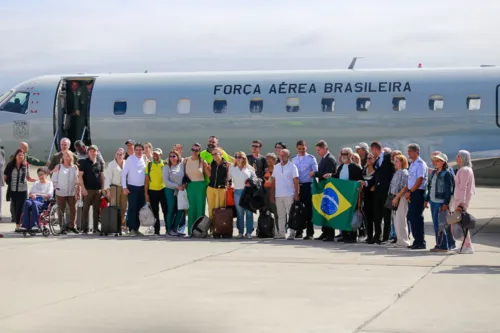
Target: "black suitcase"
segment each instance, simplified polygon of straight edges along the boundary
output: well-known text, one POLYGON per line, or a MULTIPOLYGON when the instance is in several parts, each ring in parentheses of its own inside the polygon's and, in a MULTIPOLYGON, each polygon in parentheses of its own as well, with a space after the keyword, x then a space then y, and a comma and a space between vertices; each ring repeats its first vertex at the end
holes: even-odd
POLYGON ((101 235, 115 234, 116 237, 119 234, 121 234, 121 209, 118 207, 109 206, 102 209, 101 214, 101 235))

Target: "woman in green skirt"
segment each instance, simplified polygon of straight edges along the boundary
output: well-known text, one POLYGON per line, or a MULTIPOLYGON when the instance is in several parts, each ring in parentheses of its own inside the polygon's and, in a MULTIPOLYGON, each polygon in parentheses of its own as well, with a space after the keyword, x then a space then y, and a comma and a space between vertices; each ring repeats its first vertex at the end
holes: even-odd
POLYGON ((195 143, 192 147, 190 157, 184 159, 184 183, 186 186, 189 204, 188 215, 188 234, 191 235, 192 228, 195 221, 201 216, 205 216, 206 206, 206 183, 204 177, 204 172, 208 167, 207 163, 200 158, 201 146, 199 143, 195 143))

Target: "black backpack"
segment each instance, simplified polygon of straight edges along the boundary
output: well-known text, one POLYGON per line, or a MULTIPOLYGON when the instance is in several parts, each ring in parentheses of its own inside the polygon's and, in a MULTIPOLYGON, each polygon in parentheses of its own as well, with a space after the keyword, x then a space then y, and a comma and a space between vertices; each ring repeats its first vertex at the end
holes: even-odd
POLYGON ((274 236, 275 220, 273 215, 270 211, 266 210, 259 214, 257 229, 256 234, 258 238, 273 238, 274 236))
POLYGON ((294 201, 294 202, 291 207, 289 217, 288 224, 288 228, 289 228, 293 230, 303 230, 305 227, 306 222, 305 217, 305 204, 299 201, 294 201))

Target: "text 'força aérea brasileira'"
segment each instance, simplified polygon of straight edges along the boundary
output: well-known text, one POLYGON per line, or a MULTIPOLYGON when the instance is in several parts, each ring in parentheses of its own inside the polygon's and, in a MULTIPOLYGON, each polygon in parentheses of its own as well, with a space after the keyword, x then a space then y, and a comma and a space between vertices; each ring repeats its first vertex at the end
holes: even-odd
POLYGON ((272 94, 303 94, 326 93, 374 93, 411 92, 411 86, 409 82, 391 81, 381 81, 379 82, 349 82, 345 83, 335 82, 331 82, 318 84, 314 83, 292 83, 282 82, 278 84, 265 85, 263 84, 248 84, 214 85, 213 92, 214 95, 249 95, 272 94))

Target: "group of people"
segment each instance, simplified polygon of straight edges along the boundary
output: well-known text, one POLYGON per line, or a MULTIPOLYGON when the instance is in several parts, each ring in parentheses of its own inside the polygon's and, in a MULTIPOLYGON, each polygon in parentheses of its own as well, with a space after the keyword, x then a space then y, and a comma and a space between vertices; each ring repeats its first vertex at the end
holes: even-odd
MULTIPOLYGON (((420 156, 420 148, 416 143, 408 146, 408 158, 401 152, 382 147, 379 142, 357 144, 354 148, 344 147, 336 158, 329 150, 328 145, 323 139, 314 145, 320 161, 307 152, 307 143, 301 139, 296 145, 297 156, 290 158, 291 152, 283 142, 275 143, 275 152, 262 156, 262 142, 256 139, 252 142, 250 155, 240 150, 231 156, 219 146, 218 138, 211 136, 205 150, 199 142, 192 145, 189 156, 183 157, 183 146, 176 143, 164 157, 162 149, 153 147, 151 143, 140 144, 128 139, 125 143, 126 148, 117 148, 114 159, 105 165, 96 145, 86 146, 80 141, 74 143, 75 153, 70 150, 71 142, 66 138, 61 140, 61 151, 53 156, 47 168, 38 168, 38 181, 30 178, 27 160, 27 144, 23 142, 4 169, 4 179, 8 185, 8 195, 14 208, 13 216, 18 230, 37 229, 37 215, 54 193, 62 216, 67 210, 67 222, 63 233, 89 233, 89 210, 93 208, 93 233, 99 233, 99 208, 101 196, 105 196, 111 205, 120 207, 122 232, 133 236, 140 235, 139 211, 148 202, 155 218, 154 235, 160 235, 160 206, 164 215, 166 235, 173 237, 189 235, 196 220, 204 215, 208 204, 208 219, 213 220, 213 210, 226 205, 227 190, 231 188, 234 193, 238 238, 251 238, 254 231, 254 213, 238 205, 249 179, 256 177, 262 180, 266 198, 265 208, 259 212, 271 211, 276 222, 274 233, 276 239, 294 239, 299 238, 352 243, 363 241, 369 244, 392 244, 397 247, 419 250, 426 249, 423 211, 430 206, 437 245, 431 251, 439 252, 457 249, 451 228, 439 226, 439 213, 443 211, 466 211, 475 189, 470 153, 460 150, 456 158, 458 172, 448 166, 448 156, 438 151, 432 154, 433 171, 429 171, 427 164, 420 156), (337 234, 332 228, 323 226, 319 237, 313 239, 315 230, 312 221, 312 180, 322 181, 331 177, 360 182, 360 204, 365 217, 365 225, 357 231, 341 231, 337 234), (304 230, 291 230, 287 224, 293 201, 303 202, 305 209, 304 230), (186 193, 189 209, 178 209, 177 196, 186 193), (83 202, 81 223, 76 224, 76 209, 78 201, 83 202), (29 193, 27 183, 35 181, 29 193)), ((470 235, 466 235, 460 253, 473 253, 470 235)))

